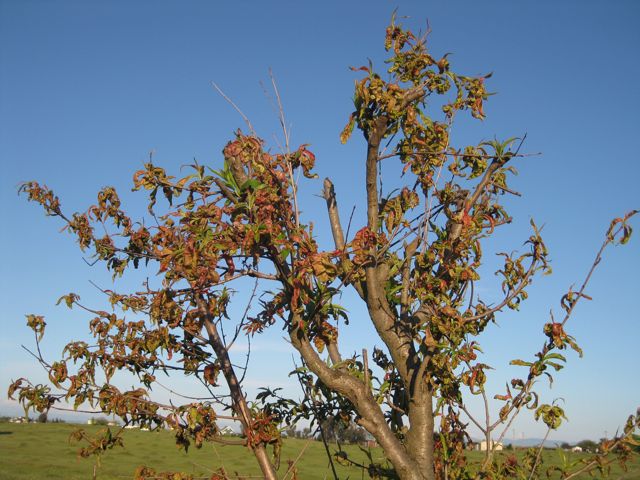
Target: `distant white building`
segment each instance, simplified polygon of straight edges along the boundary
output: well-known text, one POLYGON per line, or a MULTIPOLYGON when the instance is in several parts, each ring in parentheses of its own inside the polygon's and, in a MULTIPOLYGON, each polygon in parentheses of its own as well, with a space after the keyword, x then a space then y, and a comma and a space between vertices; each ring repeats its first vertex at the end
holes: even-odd
POLYGON ((225 426, 220 430, 220 434, 223 435, 234 435, 237 433, 229 426, 225 426))
MULTIPOLYGON (((500 442, 491 441, 491 448, 495 451, 502 451, 503 449, 503 444, 500 442)), ((478 445, 478 450, 483 451, 487 451, 487 445, 488 447, 486 440, 482 440, 478 445)))
POLYGON ((573 452, 581 452, 584 450, 581 447, 576 445, 577 446, 575 446, 570 450, 573 452))
POLYGON ((29 419, 24 417, 14 417, 9 420, 10 423, 29 423, 29 419))

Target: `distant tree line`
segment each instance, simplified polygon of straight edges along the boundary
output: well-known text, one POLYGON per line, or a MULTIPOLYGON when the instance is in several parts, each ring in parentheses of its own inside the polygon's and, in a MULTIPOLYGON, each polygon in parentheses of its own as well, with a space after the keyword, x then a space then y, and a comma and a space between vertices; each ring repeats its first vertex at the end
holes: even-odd
MULTIPOLYGON (((60 418, 49 419, 47 413, 42 413, 34 420, 38 423, 66 423, 66 421, 60 418)), ((16 417, 4 416, 0 416, 0 423, 6 423, 10 421, 16 417)), ((33 421, 28 419, 26 420, 33 421)))
MULTIPOLYGON (((571 444, 567 442, 563 442, 560 444, 560 448, 567 450, 571 449, 575 447, 580 447, 584 452, 591 453, 597 453, 601 444, 607 440, 606 438, 602 438, 599 442, 587 439, 582 440, 574 444, 571 444)), ((633 448, 636 452, 640 452, 640 436, 634 435, 634 439, 637 445, 636 444, 633 448)))
POLYGON ((356 444, 363 443, 367 438, 366 431, 352 422, 346 422, 333 416, 329 416, 321 424, 322 433, 327 442, 332 442, 352 444, 356 444))
POLYGON ((294 426, 287 427, 284 432, 288 438, 294 438, 303 439, 314 438, 321 441, 324 437, 325 442, 345 444, 359 444, 365 442, 367 439, 366 431, 352 422, 345 422, 333 416, 329 416, 323 421, 317 431, 313 431, 308 427, 298 431, 294 426))
POLYGON ((310 428, 308 427, 301 430, 297 430, 294 426, 290 426, 284 429, 285 434, 288 438, 307 439, 313 436, 310 428))

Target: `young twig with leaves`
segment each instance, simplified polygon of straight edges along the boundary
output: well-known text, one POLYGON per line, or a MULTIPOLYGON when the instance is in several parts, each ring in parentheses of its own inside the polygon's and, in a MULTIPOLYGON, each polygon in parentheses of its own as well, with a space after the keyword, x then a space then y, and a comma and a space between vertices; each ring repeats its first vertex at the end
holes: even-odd
MULTIPOLYGON (((280 447, 279 421, 318 413, 317 395, 327 400, 333 415, 366 428, 381 447, 389 463, 364 465, 372 476, 412 480, 537 477, 537 462, 498 464, 491 447, 480 465, 467 465, 464 452, 468 439, 465 420, 475 423, 490 446, 493 438, 501 439, 519 412, 528 408, 550 428, 557 428, 565 414, 557 404, 539 404, 535 381, 564 366, 563 349, 581 350, 564 328, 578 301, 586 297, 585 286, 562 297, 566 318, 544 325, 544 344, 533 360, 513 360, 527 370, 524 377, 511 380, 504 393, 494 396, 504 405, 493 418, 485 385, 488 366, 478 360, 479 337, 502 310, 517 309, 536 275, 550 273, 545 244, 534 222, 523 253, 501 254, 502 299, 490 305, 477 294, 483 242, 512 220, 501 201, 514 193, 508 182, 521 144, 516 137, 455 148, 450 139, 455 117, 468 111, 474 118, 483 119, 487 76, 473 77, 453 73, 446 55, 438 59, 427 52, 426 41, 391 21, 384 46, 390 54, 387 81, 369 65, 354 70, 365 72, 355 87, 354 110, 340 138, 345 143, 356 127, 366 139, 363 186, 366 193, 366 223, 350 238, 345 238, 332 181, 324 180, 324 193, 335 246, 322 250, 317 243, 311 226, 298 211, 296 172, 313 179, 314 155, 305 144, 293 151, 285 125, 286 147, 281 154, 270 153, 257 135, 238 132, 223 150, 224 168, 215 171, 196 164, 192 174, 178 180, 151 162, 134 175, 134 189, 149 191, 149 210, 159 222, 152 228, 127 216, 114 189, 104 188, 89 211, 67 216, 53 192, 33 181, 20 188, 50 215, 61 218, 70 232, 118 277, 130 267, 156 269, 157 287, 147 283, 136 293, 106 292, 114 311, 93 311, 90 326, 97 343, 72 342, 65 348, 62 361, 45 365, 60 394, 20 379, 9 389, 27 406, 44 412, 63 399, 79 407, 85 403, 137 425, 173 426, 179 444, 221 441, 214 406, 216 387, 224 378, 230 395, 229 407, 243 428, 243 442, 254 454, 266 479, 278 478, 277 461, 266 449, 273 445, 276 458, 280 447), (220 330, 233 297, 228 285, 248 276, 269 285, 243 327, 247 335, 257 335, 274 324, 284 327, 289 341, 303 359, 304 368, 297 371, 311 392, 299 406, 280 398, 252 406, 246 400, 220 330), (339 335, 349 335, 348 313, 332 299, 350 287, 364 302, 380 343, 370 354, 346 358, 340 351, 339 335), (211 399, 179 406, 157 404, 148 395, 159 373, 179 372, 196 377, 211 389, 211 399), (391 162, 397 157, 405 187, 386 197, 379 186, 380 161, 391 162), (109 382, 119 369, 136 374, 145 388, 122 392, 109 382), (485 418, 476 418, 463 403, 463 391, 484 398, 485 418), (164 214, 155 214, 158 193, 169 203, 164 214), (428 110, 431 98, 441 96, 441 111, 428 110), (143 319, 126 320, 115 312, 130 311, 143 319), (110 233, 100 235, 96 226, 103 225, 110 233), (97 369, 103 370, 105 381, 98 381, 97 369)), ((613 222, 602 247, 629 240, 631 213, 613 222)), ((608 451, 624 451, 633 430, 630 426, 608 451)), ((45 324, 41 317, 29 316, 29 324, 41 338, 45 324)), ((62 297, 69 307, 82 305, 75 294, 62 297)))

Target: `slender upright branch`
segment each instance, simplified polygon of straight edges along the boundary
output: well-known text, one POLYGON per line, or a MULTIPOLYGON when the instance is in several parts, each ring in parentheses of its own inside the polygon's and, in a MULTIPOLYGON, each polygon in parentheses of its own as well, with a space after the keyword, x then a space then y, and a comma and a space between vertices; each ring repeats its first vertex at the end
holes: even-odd
MULTIPOLYGON (((235 410, 239 417, 245 431, 250 431, 253 425, 253 421, 251 412, 248 406, 227 351, 219 334, 213 316, 211 315, 203 297, 199 295, 195 297, 199 313, 202 319, 209 338, 209 342, 217 357, 220 364, 220 368, 225 378, 230 391, 235 410)), ((275 469, 269 458, 263 443, 259 443, 256 445, 251 445, 263 475, 266 480, 278 480, 275 469)))

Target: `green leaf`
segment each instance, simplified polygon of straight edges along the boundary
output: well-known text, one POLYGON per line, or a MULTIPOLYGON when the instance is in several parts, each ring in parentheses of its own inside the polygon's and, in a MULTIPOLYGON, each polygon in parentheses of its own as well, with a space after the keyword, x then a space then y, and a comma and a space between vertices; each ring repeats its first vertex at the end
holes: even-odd
POLYGON ((247 179, 240 187, 240 191, 244 191, 248 189, 257 190, 264 187, 264 185, 256 179, 247 179))
POLYGON ((549 354, 545 355, 544 359, 556 359, 561 361, 566 362, 566 358, 562 355, 558 353, 547 353, 549 354))
POLYGON ((529 367, 533 365, 533 363, 524 361, 519 359, 515 359, 510 361, 510 365, 522 366, 526 366, 529 367))

